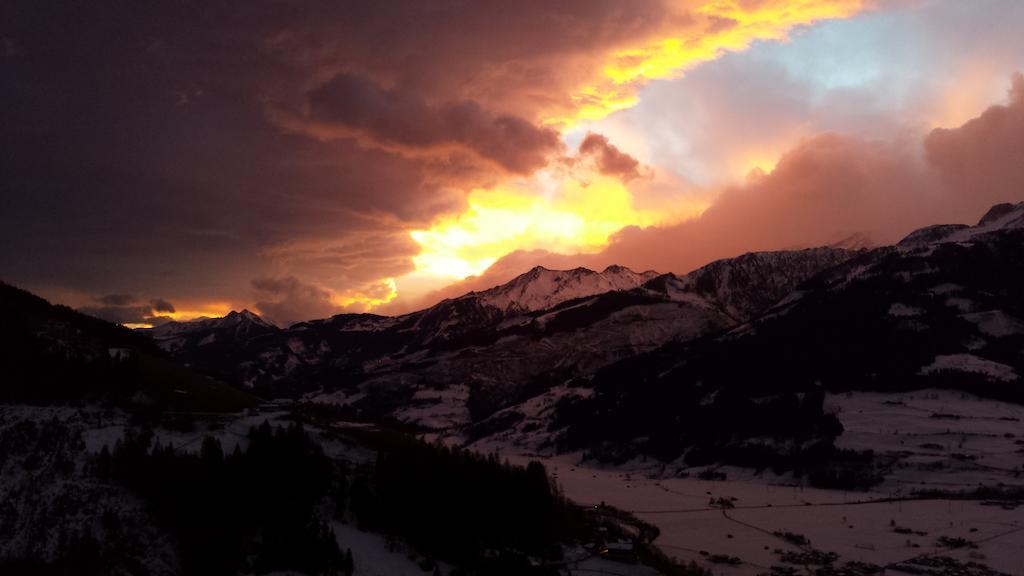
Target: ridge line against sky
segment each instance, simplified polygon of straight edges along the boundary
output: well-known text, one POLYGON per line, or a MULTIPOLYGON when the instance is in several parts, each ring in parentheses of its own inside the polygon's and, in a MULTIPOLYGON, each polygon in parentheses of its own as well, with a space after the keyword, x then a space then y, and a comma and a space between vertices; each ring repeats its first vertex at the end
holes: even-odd
POLYGON ((320 4, 302 14, 268 1, 232 8, 213 3, 136 6, 108 1, 77 6, 20 1, 0 9, 1 118, 5 145, 0 267, 4 279, 117 322, 141 324, 253 308, 280 324, 348 311, 406 312, 470 286, 500 283, 535 265, 602 268, 609 264, 677 272, 744 251, 823 244, 860 232, 882 243, 919 225, 942 221, 971 222, 994 201, 1022 198, 1019 78, 1007 102, 959 129, 960 124, 1001 102, 1009 78, 1024 66, 1024 42, 1014 33, 1024 22, 1024 6, 1011 0, 992 0, 968 7, 940 0, 868 2, 857 0, 710 0, 634 3, 612 1, 421 3, 395 1, 320 4))

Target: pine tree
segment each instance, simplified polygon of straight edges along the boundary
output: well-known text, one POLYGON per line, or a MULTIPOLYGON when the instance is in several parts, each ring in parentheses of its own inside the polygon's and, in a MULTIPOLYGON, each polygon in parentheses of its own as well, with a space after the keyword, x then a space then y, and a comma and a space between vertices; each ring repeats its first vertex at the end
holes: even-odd
POLYGON ((345 554, 343 566, 343 569, 345 576, 352 576, 354 572, 354 565, 352 553, 351 548, 347 548, 345 554))

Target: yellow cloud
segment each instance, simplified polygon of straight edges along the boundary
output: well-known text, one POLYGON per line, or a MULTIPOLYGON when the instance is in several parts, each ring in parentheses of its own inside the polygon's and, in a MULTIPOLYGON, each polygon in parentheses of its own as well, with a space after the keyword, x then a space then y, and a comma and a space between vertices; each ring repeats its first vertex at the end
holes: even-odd
POLYGON ((368 312, 379 306, 389 303, 398 296, 397 284, 394 278, 385 278, 369 289, 361 291, 348 291, 341 293, 332 293, 330 299, 332 304, 340 308, 350 311, 357 311, 368 312))
POLYGON ((532 191, 499 188, 474 190, 469 196, 467 212, 442 221, 430 229, 412 231, 411 236, 423 249, 414 259, 417 271, 440 277, 458 279, 480 274, 502 256, 516 250, 543 249, 559 253, 592 252, 604 247, 612 234, 629 225, 647 226, 659 222, 659 213, 638 210, 633 206, 632 195, 620 181, 608 177, 598 177, 586 184, 569 178, 553 195, 540 195, 532 191))
POLYGON ((555 114, 544 119, 545 124, 571 127, 581 121, 600 119, 614 112, 632 107, 637 102, 636 91, 650 80, 674 77, 695 66, 716 59, 726 52, 746 49, 752 42, 760 40, 782 40, 795 27, 823 20, 849 17, 867 8, 870 0, 710 0, 701 4, 688 13, 681 13, 678 20, 686 24, 638 46, 620 50, 612 54, 596 80, 579 87, 572 96, 574 109, 569 115, 555 114))
MULTIPOLYGON (((216 318, 226 316, 232 309, 240 309, 227 302, 208 302, 204 303, 195 303, 187 304, 183 307, 179 305, 174 312, 159 311, 153 313, 154 317, 167 318, 176 321, 189 321, 201 318, 216 318)), ((154 324, 146 323, 126 323, 122 325, 131 329, 141 328, 151 328, 154 324)))

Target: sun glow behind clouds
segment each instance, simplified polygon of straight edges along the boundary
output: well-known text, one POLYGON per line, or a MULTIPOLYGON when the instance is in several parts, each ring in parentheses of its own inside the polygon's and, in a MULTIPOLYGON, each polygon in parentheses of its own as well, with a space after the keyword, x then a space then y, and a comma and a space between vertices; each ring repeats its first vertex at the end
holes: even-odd
MULTIPOLYGON (((585 185, 564 174, 546 175, 558 181, 556 193, 506 188, 478 189, 469 194, 467 211, 440 221, 429 229, 411 231, 411 237, 423 248, 414 261, 418 277, 460 279, 481 274, 499 258, 516 250, 542 249, 563 254, 598 251, 607 245, 611 236, 626 226, 663 224, 677 221, 681 213, 693 214, 694 206, 667 206, 667 210, 636 210, 632 193, 618 179, 598 178, 585 185)), ((571 95, 572 107, 542 116, 544 124, 557 128, 565 135, 580 125, 638 105, 638 90, 651 80, 677 77, 685 71, 729 52, 744 50, 757 40, 784 40, 793 28, 828 19, 849 17, 869 7, 871 0, 707 0, 694 8, 691 2, 678 9, 672 20, 677 23, 656 36, 611 54, 594 71, 593 80, 579 86, 571 95)), ((773 170, 778 155, 763 151, 756 155, 737 159, 733 168, 739 179, 752 170, 762 174, 773 170)))
POLYGON ((379 306, 389 303, 398 296, 398 288, 394 278, 385 278, 369 289, 364 291, 351 291, 340 293, 332 293, 330 299, 332 304, 339 308, 351 311, 360 311, 367 312, 379 306))
POLYGON ((142 328, 151 328, 155 325, 169 321, 185 322, 205 318, 217 318, 225 316, 235 308, 228 302, 211 302, 209 303, 194 304, 183 308, 176 308, 174 312, 160 311, 154 311, 152 318, 153 322, 137 323, 125 323, 121 325, 131 329, 142 328))
POLYGON ((558 190, 548 194, 539 194, 533 191, 500 188, 474 190, 468 199, 469 209, 462 214, 443 220, 429 230, 411 231, 412 238, 423 248, 414 259, 417 271, 444 278, 458 279, 480 274, 502 256, 516 250, 542 249, 561 253, 590 252, 604 247, 612 234, 629 225, 647 226, 660 222, 659 213, 635 209, 631 193, 620 181, 608 177, 598 177, 585 184, 569 178, 558 190))

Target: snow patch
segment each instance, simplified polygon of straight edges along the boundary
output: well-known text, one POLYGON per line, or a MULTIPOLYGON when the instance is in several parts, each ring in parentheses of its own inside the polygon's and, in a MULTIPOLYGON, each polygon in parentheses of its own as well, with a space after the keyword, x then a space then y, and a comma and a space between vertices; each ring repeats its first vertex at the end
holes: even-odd
POLYGON ((469 413, 466 405, 470 392, 468 386, 461 384, 438 390, 434 389, 420 389, 414 393, 409 406, 399 410, 395 415, 399 420, 433 430, 444 430, 451 429, 469 422, 469 413))
POLYGON ((389 548, 385 537, 379 534, 360 531, 350 524, 334 522, 332 526, 339 546, 342 550, 351 549, 356 574, 367 576, 424 576, 426 573, 396 545, 393 551, 389 548))
POLYGON ((994 380, 1007 381, 1013 381, 1018 377, 1013 367, 970 354, 952 354, 950 355, 940 355, 936 357, 933 363, 922 368, 919 373, 923 375, 931 374, 939 371, 946 370, 979 374, 994 380))
POLYGON ((506 284, 481 292, 472 292, 459 299, 477 299, 483 305, 492 307, 506 312, 513 311, 528 312, 548 309, 562 302, 614 291, 631 290, 656 277, 657 273, 652 271, 637 273, 622 266, 610 266, 602 272, 597 272, 583 268, 568 270, 551 270, 541 267, 536 267, 506 284))
POLYGON ((965 314, 961 317, 977 325, 980 332, 986 335, 998 338, 1020 334, 1024 334, 1024 323, 1000 310, 993 310, 982 312, 965 314))
POLYGON ((962 312, 971 312, 976 309, 976 305, 974 301, 967 298, 952 297, 945 300, 945 304, 947 307, 954 308, 962 312))
POLYGON ((963 286, 951 283, 942 283, 930 289, 929 292, 936 295, 946 295, 961 292, 964 290, 963 286))
POLYGON ((924 310, 920 308, 911 306, 901 303, 893 303, 889 308, 888 313, 890 316, 899 317, 915 317, 923 314, 924 310))

